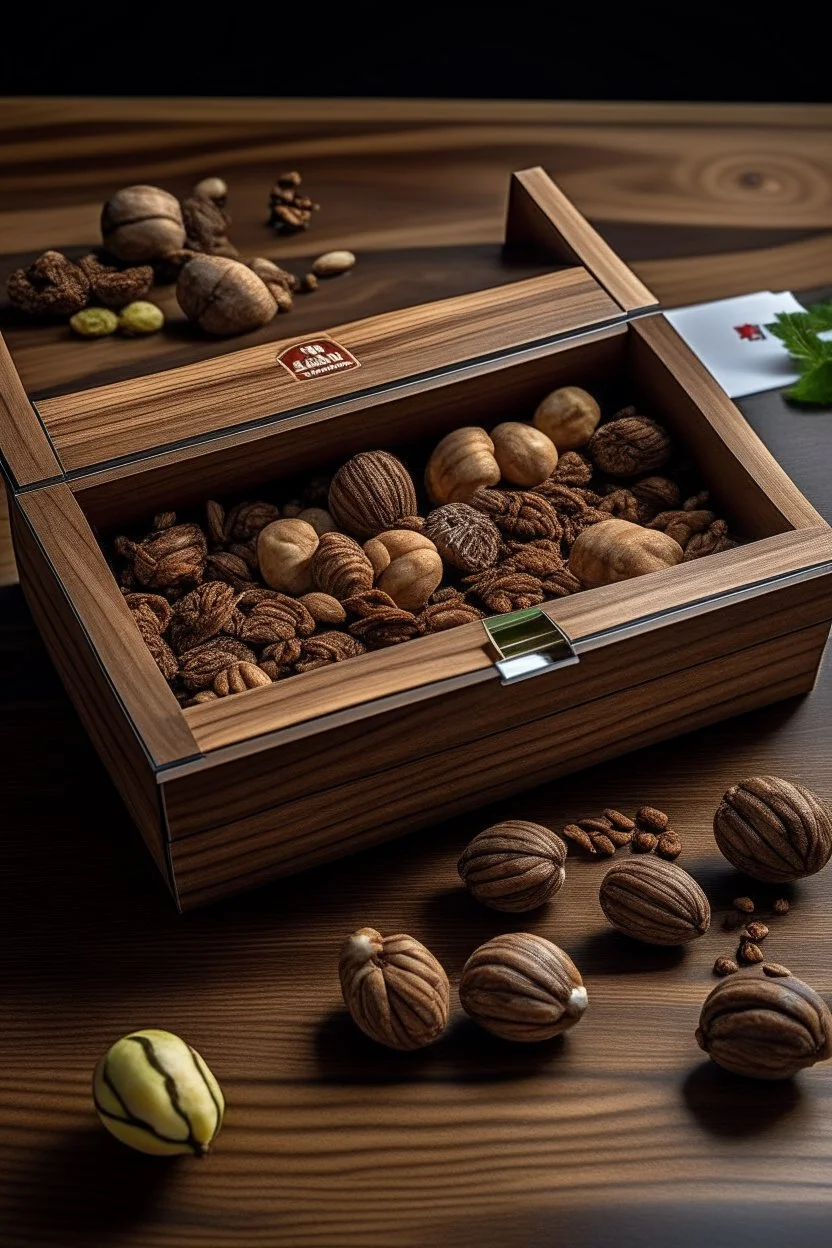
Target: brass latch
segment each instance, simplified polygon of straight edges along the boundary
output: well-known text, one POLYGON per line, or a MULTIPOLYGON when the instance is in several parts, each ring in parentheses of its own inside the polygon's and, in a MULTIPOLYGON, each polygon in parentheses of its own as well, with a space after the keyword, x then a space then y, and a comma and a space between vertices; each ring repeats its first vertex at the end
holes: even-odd
POLYGON ((512 683, 562 667, 579 663, 579 657, 565 632, 537 607, 498 615, 482 621, 491 645, 499 655, 495 663, 504 684, 512 683))

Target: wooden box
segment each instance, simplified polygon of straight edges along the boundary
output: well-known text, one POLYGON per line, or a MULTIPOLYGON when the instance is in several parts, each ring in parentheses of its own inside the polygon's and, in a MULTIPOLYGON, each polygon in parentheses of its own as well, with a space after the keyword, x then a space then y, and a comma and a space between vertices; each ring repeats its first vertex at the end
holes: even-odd
POLYGON ((31 404, 6 352, 0 358, 3 451, 21 582, 36 621, 73 701, 182 910, 364 847, 620 753, 812 688, 832 617, 832 534, 657 309, 653 298, 539 169, 512 177, 507 229, 510 246, 532 245, 552 258, 552 271, 537 277, 328 329, 320 337, 334 342, 337 367, 298 381, 276 357, 298 343, 289 338, 163 372, 31 404), (452 428, 527 415, 548 390, 569 383, 625 394, 661 420, 698 463, 719 507, 745 544, 673 569, 545 604, 541 611, 569 640, 546 652, 520 620, 509 665, 499 665, 488 630, 480 622, 426 637, 213 703, 181 709, 145 647, 98 542, 160 510, 186 508, 214 495, 249 497, 257 485, 336 462, 359 450, 434 441, 452 428))

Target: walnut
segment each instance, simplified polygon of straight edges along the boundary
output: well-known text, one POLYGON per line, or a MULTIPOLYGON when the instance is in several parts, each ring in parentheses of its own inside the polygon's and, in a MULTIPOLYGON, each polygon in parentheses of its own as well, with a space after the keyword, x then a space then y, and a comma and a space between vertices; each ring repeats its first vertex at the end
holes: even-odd
POLYGON ((681 509, 671 511, 661 512, 651 521, 647 527, 665 532, 678 543, 684 550, 693 535, 706 531, 714 521, 714 513, 707 511, 688 511, 681 509))
POLYGON ((354 657, 367 652, 365 646, 354 637, 339 631, 327 631, 313 635, 303 645, 302 654, 296 665, 296 669, 299 673, 309 671, 354 657))
POLYGON ((589 459, 583 454, 577 451, 568 451, 560 454, 557 465, 549 479, 554 484, 563 484, 569 486, 586 486, 591 481, 594 469, 589 459))
POLYGON ((464 964, 459 986, 460 1002, 464 1010, 484 1029, 504 1039, 523 1042, 535 1042, 549 1039, 571 1028, 581 1019, 588 1003, 586 990, 579 972, 569 956, 558 946, 538 935, 520 932, 499 935, 479 946, 464 964))
POLYGON ((363 540, 386 530, 395 529, 400 517, 416 514, 417 508, 416 492, 412 479, 404 466, 395 456, 383 451, 372 451, 359 454, 347 461, 333 477, 328 496, 328 510, 342 529, 363 540))
POLYGON ((311 636, 315 629, 315 621, 304 605, 298 600, 283 594, 272 592, 268 598, 255 601, 247 613, 245 600, 246 594, 242 594, 238 608, 244 616, 235 633, 241 640, 253 645, 267 645, 296 636, 305 637, 311 636))
POLYGON ((444 437, 435 448, 427 464, 425 475, 425 485, 431 501, 437 505, 454 502, 466 502, 480 487, 496 485, 500 481, 501 471, 494 454, 494 444, 484 429, 477 427, 465 427, 453 431, 444 437))
POLYGON ((169 681, 174 680, 179 670, 179 663, 172 649, 162 636, 168 627, 172 617, 172 610, 166 599, 158 595, 143 593, 130 593, 125 596, 125 601, 132 614, 141 635, 154 660, 165 678, 169 681))
POLYGON ((119 309, 134 301, 145 299, 153 283, 153 268, 149 265, 126 267, 108 264, 96 254, 90 253, 77 261, 78 266, 84 273, 89 283, 92 294, 98 302, 109 308, 119 309))
POLYGON ((302 658, 304 642, 299 638, 293 635, 292 636, 273 642, 263 650, 261 665, 264 669, 274 680, 278 679, 278 675, 270 669, 273 664, 279 673, 285 675, 302 658))
POLYGON ((520 422, 504 422, 492 429, 490 435, 494 448, 493 454, 500 468, 502 478, 512 484, 527 488, 537 485, 550 476, 557 463, 558 453, 553 441, 533 425, 520 422))
MULTIPOLYGON (((648 418, 633 414, 621 414, 599 427, 588 444, 588 453, 596 467, 614 477, 630 477, 663 467, 669 460, 672 448, 669 436, 662 426, 648 418)), ((635 409, 624 409, 628 413, 635 409)))
POLYGON ((638 523, 642 515, 642 508, 637 498, 630 490, 623 488, 613 488, 599 503, 598 510, 603 511, 609 516, 626 520, 632 523, 638 523))
POLYGON ((733 866, 759 881, 785 883, 815 874, 823 868, 832 856, 832 812, 818 796, 803 786, 775 776, 754 776, 732 786, 724 795, 714 817, 714 832, 718 848, 733 866))
POLYGON ((438 632, 471 623, 483 618, 484 613, 473 605, 467 602, 462 594, 456 594, 453 598, 429 604, 419 617, 427 632, 438 632))
POLYGON ((455 567, 467 573, 481 572, 497 563, 503 548, 503 542, 498 528, 486 515, 465 503, 448 503, 429 513, 423 532, 435 545, 443 559, 455 567))
POLYGON ((262 501, 242 502, 231 509, 225 517, 222 531, 224 542, 243 542, 257 536, 268 525, 280 518, 280 511, 275 505, 262 501))
POLYGON ((236 590, 241 590, 251 586, 253 579, 252 573, 247 563, 237 555, 224 551, 219 551, 209 555, 206 562, 205 575, 207 579, 224 581, 236 590))
POLYGON ((103 207, 101 218, 101 229, 105 247, 119 259, 130 262, 147 262, 183 248, 185 244, 185 228, 179 202, 174 196, 156 186, 134 185, 119 190, 103 207))
POLYGON ((182 216, 186 232, 186 247, 195 252, 228 257, 236 257, 239 253, 226 235, 231 222, 230 218, 217 203, 205 195, 195 194, 183 200, 181 204, 182 216))
POLYGON ((16 307, 30 314, 45 317, 67 317, 86 307, 89 301, 90 289, 88 280, 81 268, 56 251, 46 251, 28 267, 14 270, 8 278, 7 293, 10 302, 16 307))
POLYGON ((777 978, 759 978, 746 975, 724 980, 711 991, 703 1004, 695 1036, 698 1044, 716 1064, 733 1073, 751 1078, 773 1080, 791 1078, 802 1069, 832 1056, 832 1014, 823 999, 807 984, 777 967, 777 978))
POLYGON ((668 478, 660 476, 648 476, 631 485, 630 490, 641 506, 640 521, 645 523, 652 519, 660 512, 677 509, 680 503, 680 491, 676 483, 668 478))
POLYGON ((501 491, 483 488, 476 491, 470 500, 470 506, 490 517, 500 530, 514 537, 531 539, 561 537, 562 529, 556 511, 547 498, 530 491, 501 491))
POLYGON ((510 571, 502 571, 497 567, 466 581, 471 582, 470 592, 491 612, 502 613, 524 609, 537 605, 544 601, 546 596, 538 579, 529 575, 510 571))
POLYGON ((582 531, 572 547, 569 558, 569 570, 589 589, 672 567, 682 561, 683 553, 678 543, 664 533, 644 528, 621 519, 606 519, 582 531))
POLYGON ((277 233, 288 233, 308 229, 313 212, 319 211, 319 205, 298 189, 302 180, 299 173, 292 171, 279 176, 269 195, 269 224, 277 233))
POLYGON ((592 436, 600 420, 600 409, 594 398, 586 391, 576 386, 567 386, 554 390, 539 403, 533 418, 534 425, 548 436, 560 452, 577 449, 586 445, 592 436))
POLYGON ((257 663, 256 656, 250 648, 235 638, 220 636, 203 643, 181 655, 180 675, 186 688, 191 691, 206 689, 212 686, 218 673, 237 662, 257 663))
POLYGON ((709 929, 711 914, 707 898, 694 878, 675 864, 652 857, 639 857, 617 862, 610 868, 602 881, 599 896, 601 907, 610 923, 618 930, 636 940, 652 945, 680 945, 703 935, 709 929))
POLYGON ((138 583, 149 588, 173 590, 189 589, 202 579, 207 556, 207 545, 204 534, 199 526, 192 524, 178 524, 160 531, 155 531, 138 543, 122 538, 116 539, 115 548, 118 553, 131 561, 133 574, 138 583))
POLYGON ((213 690, 220 698, 243 692, 250 689, 267 685, 272 683, 271 677, 258 665, 243 661, 234 663, 220 671, 214 679, 213 690))
POLYGON ((519 913, 537 909, 548 901, 562 886, 565 880, 566 845, 555 833, 540 825, 520 820, 509 820, 492 826, 479 834, 469 843, 458 862, 458 872, 467 889, 476 900, 495 910, 511 913, 519 913))
POLYGON ((314 588, 330 595, 342 602, 372 587, 374 576, 372 564, 358 543, 344 534, 331 532, 322 536, 312 557, 310 568, 314 588))
POLYGON ((717 519, 712 522, 706 530, 692 535, 685 546, 684 561, 688 561, 734 548, 738 543, 729 536, 727 523, 723 520, 717 519))
POLYGON ((352 934, 343 945, 339 961, 339 975, 344 1002, 357 1026, 372 1039, 394 1049, 411 1050, 423 1047, 437 1039, 447 1027, 450 1005, 450 989, 447 975, 441 965, 425 946, 408 935, 400 934, 384 938, 376 929, 362 928, 352 934))
MULTIPOLYGON (((290 310, 292 303, 292 293, 299 288, 298 279, 291 273, 283 269, 273 261, 263 257, 255 257, 245 262, 253 270, 267 286, 277 301, 280 312, 290 310), (288 305, 285 297, 289 296, 288 305)), ((315 501, 321 503, 326 501, 326 492, 321 499, 315 501)))
MULTIPOLYGON (((425 624, 412 613, 392 605, 378 607, 351 624, 349 628, 350 634, 360 640, 370 649, 377 649, 395 645, 423 634, 425 630, 425 624)), ((351 604, 355 600, 351 600, 346 605, 353 610, 351 604)))
POLYGON ((277 590, 296 595, 300 595, 311 590, 313 581, 312 560, 318 548, 319 542, 318 535, 311 525, 296 519, 280 519, 267 524, 260 532, 257 538, 256 555, 259 571, 266 584, 277 590))
POLYGON ((209 581, 203 583, 179 600, 174 607, 170 631, 171 640, 174 648, 180 654, 218 634, 222 631, 234 608, 236 595, 230 585, 221 581, 209 581))
POLYGON ((176 297, 182 310, 189 319, 197 323, 205 332, 215 336, 231 336, 252 330, 272 320, 277 311, 277 304, 271 292, 257 275, 244 264, 236 260, 220 256, 197 255, 182 267, 176 286, 176 297))

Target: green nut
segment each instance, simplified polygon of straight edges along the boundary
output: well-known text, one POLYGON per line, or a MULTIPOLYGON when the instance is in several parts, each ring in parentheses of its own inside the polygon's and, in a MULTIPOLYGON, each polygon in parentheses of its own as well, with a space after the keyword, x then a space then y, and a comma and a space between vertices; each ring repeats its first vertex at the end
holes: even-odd
POLYGON ((122 333, 132 336, 137 336, 155 333, 163 327, 165 320, 162 310, 156 305, 147 301, 137 301, 129 304, 122 309, 118 318, 118 327, 122 333))
POLYGON ((119 320, 115 313, 107 308, 97 307, 88 307, 74 314, 69 321, 70 326, 74 332, 83 337, 94 338, 113 334, 119 326, 119 320))

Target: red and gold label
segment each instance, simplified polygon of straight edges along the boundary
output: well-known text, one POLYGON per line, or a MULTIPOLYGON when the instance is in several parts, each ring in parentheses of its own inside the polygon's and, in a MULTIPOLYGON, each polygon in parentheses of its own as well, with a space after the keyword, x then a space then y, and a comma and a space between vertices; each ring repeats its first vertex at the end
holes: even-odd
POLYGON ((325 338, 318 338, 293 345, 283 351, 276 357, 278 363, 298 381, 314 380, 339 372, 360 367, 360 363, 350 351, 332 340, 325 338))

